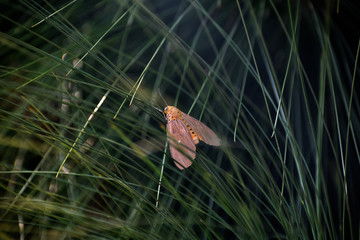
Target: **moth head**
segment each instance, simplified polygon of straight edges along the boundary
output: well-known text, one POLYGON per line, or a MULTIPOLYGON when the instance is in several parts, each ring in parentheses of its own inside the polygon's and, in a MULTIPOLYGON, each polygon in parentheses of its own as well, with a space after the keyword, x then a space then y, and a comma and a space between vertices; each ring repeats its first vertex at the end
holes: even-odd
POLYGON ((168 112, 168 107, 165 107, 163 113, 165 119, 168 112))
POLYGON ((166 115, 170 112, 173 107, 172 106, 168 106, 164 108, 164 114, 166 115))

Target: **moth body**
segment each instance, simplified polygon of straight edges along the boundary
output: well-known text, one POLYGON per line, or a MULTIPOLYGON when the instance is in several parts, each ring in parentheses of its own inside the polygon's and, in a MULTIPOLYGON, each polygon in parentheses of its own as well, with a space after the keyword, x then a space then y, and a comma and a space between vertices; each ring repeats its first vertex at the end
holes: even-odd
POLYGON ((170 148, 170 152, 172 157, 175 161, 175 165, 180 169, 186 168, 190 166, 195 158, 196 144, 198 144, 200 140, 210 145, 216 146, 220 146, 220 140, 214 132, 204 124, 196 119, 182 112, 174 106, 168 106, 164 109, 164 113, 167 121, 167 129, 169 138, 170 148))

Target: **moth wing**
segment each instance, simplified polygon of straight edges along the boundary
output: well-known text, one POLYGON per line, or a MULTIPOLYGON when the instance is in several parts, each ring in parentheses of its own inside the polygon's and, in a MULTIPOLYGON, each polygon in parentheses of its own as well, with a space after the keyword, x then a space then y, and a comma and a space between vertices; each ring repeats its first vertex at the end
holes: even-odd
POLYGON ((190 161, 195 159, 195 155, 196 147, 188 129, 184 122, 183 123, 180 119, 176 119, 171 121, 167 123, 167 129, 169 137, 170 151, 172 157, 175 161, 175 165, 180 169, 187 168, 193 163, 190 161))
POLYGON ((203 141, 208 144, 214 146, 220 146, 220 140, 214 132, 208 127, 203 123, 196 119, 184 113, 182 113, 182 116, 185 121, 195 132, 202 140, 203 141))

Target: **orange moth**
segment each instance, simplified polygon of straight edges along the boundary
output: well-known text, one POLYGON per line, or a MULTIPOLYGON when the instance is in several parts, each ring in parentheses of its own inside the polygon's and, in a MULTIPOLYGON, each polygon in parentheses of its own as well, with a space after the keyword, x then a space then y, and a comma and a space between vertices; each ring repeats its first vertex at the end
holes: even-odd
POLYGON ((200 140, 210 145, 215 146, 220 146, 220 140, 214 132, 208 127, 204 124, 198 120, 182 112, 175 107, 171 106, 167 106, 164 110, 164 114, 166 118, 167 122, 167 129, 169 140, 170 148, 170 152, 172 157, 175 161, 175 165, 180 169, 188 168, 192 163, 195 158, 196 144, 198 144, 200 140))

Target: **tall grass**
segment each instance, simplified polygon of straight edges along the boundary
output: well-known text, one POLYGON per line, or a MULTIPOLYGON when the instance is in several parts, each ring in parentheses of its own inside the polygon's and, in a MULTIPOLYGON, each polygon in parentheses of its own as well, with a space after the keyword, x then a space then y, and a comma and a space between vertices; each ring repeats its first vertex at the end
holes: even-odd
POLYGON ((0 157, 0 239, 17 239, 359 239, 359 136, 360 132, 358 83, 359 77, 358 29, 353 25, 354 36, 347 35, 338 24, 345 14, 354 19, 359 9, 347 1, 330 2, 323 6, 300 1, 74 1, 23 1, 17 4, 3 0, 0 15, 3 30, 0 34, 1 50, 0 157), (155 109, 165 107, 160 91, 166 102, 199 119, 215 131, 223 142, 220 148, 199 144, 195 161, 191 167, 182 171, 176 168, 167 148, 165 118, 155 109), (156 204, 160 176, 162 177, 158 208, 156 204))

